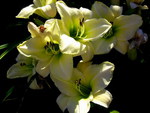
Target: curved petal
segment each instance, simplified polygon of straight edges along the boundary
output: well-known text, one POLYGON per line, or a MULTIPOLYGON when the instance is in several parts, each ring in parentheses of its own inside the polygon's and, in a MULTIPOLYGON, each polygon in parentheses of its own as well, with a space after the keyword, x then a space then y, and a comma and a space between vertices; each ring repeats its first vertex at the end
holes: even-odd
POLYGON ((93 76, 93 78, 91 79, 90 86, 91 84, 93 94, 94 94, 99 91, 105 89, 103 88, 107 87, 110 82, 111 81, 114 68, 114 64, 113 64, 109 62, 105 62, 101 63, 101 64, 94 67, 91 66, 91 67, 92 68, 85 73, 88 73, 88 71, 92 71, 90 72, 93 76))
POLYGON ((114 19, 115 18, 121 15, 123 11, 123 7, 121 7, 117 5, 111 5, 110 8, 112 11, 114 15, 114 19))
POLYGON ((82 39, 86 41, 87 40, 97 40, 95 39, 100 38, 104 36, 109 30, 112 26, 106 19, 101 19, 103 18, 99 19, 89 19, 86 21, 85 22, 85 33, 87 37, 84 39, 82 39))
POLYGON ((135 33, 142 24, 142 18, 140 16, 133 14, 134 15, 127 16, 123 16, 123 15, 116 18, 113 25, 115 29, 115 35, 117 38, 117 40, 128 40, 132 38, 133 37, 135 33))
POLYGON ((31 16, 34 12, 36 9, 36 7, 32 4, 22 9, 16 17, 17 18, 26 18, 24 19, 29 18, 29 16, 31 16))
POLYGON ((12 79, 16 78, 20 78, 30 76, 35 74, 35 71, 33 66, 31 65, 32 66, 25 65, 21 65, 21 63, 18 63, 13 65, 8 69, 7 74, 7 78, 12 79))
POLYGON ((34 13, 41 16, 42 17, 47 18, 47 19, 51 17, 55 17, 56 15, 57 10, 56 12, 56 7, 55 3, 51 3, 53 4, 45 5, 46 6, 36 8, 35 12, 34 13))
POLYGON ((45 22, 44 27, 46 28, 45 31, 50 34, 48 34, 50 38, 53 42, 59 43, 60 39, 61 25, 61 21, 57 19, 49 19, 45 22))
POLYGON ((94 41, 92 41, 92 43, 94 50, 94 54, 98 54, 97 55, 101 54, 105 54, 110 52, 111 50, 115 45, 117 40, 116 41, 116 37, 113 36, 107 39, 103 38, 98 39, 94 41))
POLYGON ((76 89, 74 83, 73 83, 69 81, 67 81, 62 78, 57 77, 51 74, 50 76, 53 81, 55 85, 63 95, 64 94, 67 96, 73 96, 74 97, 75 96, 79 96, 79 93, 76 89))
POLYGON ((50 63, 50 68, 51 76, 53 76, 60 79, 66 80, 70 80, 71 76, 72 76, 73 68, 73 59, 71 55, 60 54, 62 55, 57 55, 53 56, 53 57, 50 63))
POLYGON ((32 38, 34 38, 37 37, 35 38, 40 37, 38 38, 42 37, 40 35, 40 31, 38 27, 32 22, 29 22, 28 25, 28 30, 30 33, 32 38))
POLYGON ((42 41, 44 40, 41 38, 32 38, 28 40, 23 42, 23 43, 17 46, 18 51, 25 56, 29 57, 33 56, 32 57, 37 59, 38 60, 44 59, 48 59, 50 55, 51 54, 46 54, 46 50, 44 48, 45 44, 46 46, 46 41, 42 41))
POLYGON ((56 0, 33 0, 33 2, 37 8, 38 7, 44 6, 50 4, 57 2, 56 1, 56 0))
POLYGON ((68 105, 69 99, 71 99, 67 96, 63 94, 60 94, 57 99, 56 101, 62 111, 64 112, 68 105))
POLYGON ((69 113, 87 113, 90 109, 90 103, 88 99, 81 99, 78 97, 74 97, 70 98, 70 99, 68 103, 68 106, 67 106, 69 113))
POLYGON ((28 64, 32 64, 33 60, 33 58, 27 57, 19 53, 16 59, 17 62, 21 62, 20 61, 24 62, 28 64))
POLYGON ((81 7, 79 10, 80 10, 83 15, 85 20, 92 18, 92 11, 86 8, 81 7))
POLYGON ((36 64, 36 69, 37 73, 38 73, 43 77, 47 77, 50 73, 50 62, 52 57, 48 57, 50 58, 46 60, 42 60, 38 61, 37 66, 36 64))
POLYGON ((83 54, 81 56, 84 62, 90 61, 93 57, 94 55, 94 49, 91 43, 89 42, 87 42, 86 45, 86 52, 83 54))
POLYGON ((120 41, 122 40, 118 41, 117 42, 114 48, 121 53, 124 54, 128 51, 129 46, 129 42, 125 40, 126 41, 120 41))
POLYGON ((80 22, 80 20, 83 16, 79 9, 75 8, 71 8, 66 5, 63 1, 59 1, 55 3, 57 4, 56 5, 59 15, 60 13, 61 18, 63 21, 65 25, 68 30, 74 27, 74 25, 79 26, 80 22))
POLYGON ((73 55, 76 56, 83 54, 86 50, 86 45, 81 43, 77 41, 71 37, 68 36, 64 34, 64 36, 63 34, 60 38, 60 49, 62 53, 67 54, 73 55))
POLYGON ((102 106, 108 108, 110 103, 111 103, 112 99, 112 96, 110 92, 106 90, 103 90, 95 94, 93 94, 93 98, 92 102, 94 103, 102 106))
POLYGON ((108 20, 109 22, 113 22, 114 18, 114 15, 110 8, 103 3, 101 2, 95 1, 93 5, 92 4, 93 17, 100 18, 104 18, 108 20))
POLYGON ((84 72, 92 63, 93 62, 85 62, 81 60, 78 64, 77 67, 77 69, 81 71, 83 74, 84 72))

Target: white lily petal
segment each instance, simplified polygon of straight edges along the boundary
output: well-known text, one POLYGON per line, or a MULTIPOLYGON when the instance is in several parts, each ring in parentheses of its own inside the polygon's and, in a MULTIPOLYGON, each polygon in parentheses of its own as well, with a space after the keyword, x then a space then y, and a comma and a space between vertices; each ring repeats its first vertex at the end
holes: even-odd
POLYGON ((55 3, 51 3, 53 4, 45 5, 46 6, 36 8, 35 12, 33 13, 40 15, 42 17, 47 18, 47 19, 51 17, 55 17, 56 15, 56 11, 57 13, 55 3))
POLYGON ((7 78, 12 79, 16 78, 20 78, 30 76, 36 73, 35 72, 34 70, 33 72, 34 69, 28 66, 24 65, 20 66, 22 65, 19 63, 13 65, 8 69, 7 74, 7 78))
POLYGON ((81 99, 78 97, 74 97, 70 98, 70 99, 68 103, 68 106, 67 106, 69 113, 87 113, 88 112, 90 108, 90 104, 89 100, 85 99, 81 99))
POLYGON ((68 105, 68 102, 70 98, 67 96, 63 94, 60 94, 57 99, 56 101, 62 111, 64 112, 68 105))
POLYGON ((33 2, 37 8, 38 7, 44 6, 50 4, 57 2, 56 1, 56 0, 33 0, 33 2))
POLYGON ((135 33, 142 24, 142 22, 143 22, 141 17, 137 15, 133 14, 132 15, 126 16, 123 15, 116 18, 113 25, 114 26, 116 31, 115 35, 117 38, 117 40, 128 40, 132 38, 133 37, 135 33))
POLYGON ((60 78, 51 74, 50 76, 53 81, 54 82, 56 87, 60 90, 60 92, 68 96, 79 96, 79 93, 76 89, 74 85, 74 82, 70 81, 72 82, 68 81, 67 81, 62 78, 60 78))
POLYGON ((121 53, 124 54, 128 51, 129 46, 129 42, 125 40, 126 41, 118 41, 115 46, 114 48, 121 53))
POLYGON ((94 55, 94 49, 91 43, 89 42, 87 42, 86 45, 86 52, 85 53, 81 55, 84 62, 90 61, 93 57, 94 55))
POLYGON ((17 62, 22 61, 26 62, 28 64, 32 64, 33 58, 27 57, 19 53, 16 59, 17 62))
POLYGON ((53 42, 59 43, 60 39, 61 25, 61 21, 57 19, 50 19, 46 21, 44 25, 45 29, 46 27, 45 31, 50 34, 48 34, 50 38, 53 42))
POLYGON ((29 22, 28 25, 28 30, 31 34, 31 37, 33 38, 37 37, 35 38, 39 37, 40 39, 40 31, 38 27, 32 22, 29 22))
POLYGON ((94 103, 102 106, 108 108, 110 103, 111 103, 112 99, 112 96, 110 92, 106 90, 103 90, 93 95, 94 96, 92 102, 94 103))
POLYGON ((86 49, 86 45, 81 43, 77 41, 71 37, 68 36, 64 34, 64 36, 63 34, 60 38, 60 49, 62 53, 67 54, 73 55, 76 56, 80 55, 84 53, 86 49))
POLYGON ((17 46, 18 51, 22 54, 27 57, 31 57, 32 56, 34 58, 39 59, 37 60, 44 59, 48 59, 50 55, 51 54, 46 54, 46 50, 44 48, 45 44, 46 46, 46 41, 41 38, 32 38, 28 40, 23 42, 23 43, 17 46))
POLYGON ((92 18, 92 11, 86 8, 81 7, 79 10, 80 10, 83 15, 85 20, 92 18))
POLYGON ((94 50, 94 54, 100 55, 98 54, 104 54, 109 53, 116 43, 117 39, 116 41, 116 37, 112 36, 114 37, 107 38, 109 39, 101 38, 94 41, 92 41, 92 43, 94 50))
POLYGON ((110 82, 111 81, 114 68, 114 64, 113 64, 109 62, 104 62, 102 63, 96 67, 92 67, 91 65, 92 68, 86 72, 91 71, 90 73, 93 74, 94 77, 93 78, 90 83, 91 85, 93 94, 94 94, 99 91, 102 90, 107 87, 110 82))
POLYGON ((43 77, 47 77, 50 73, 50 66, 51 58, 53 57, 48 57, 50 58, 46 60, 42 60, 38 61, 37 66, 36 64, 36 69, 37 73, 38 73, 43 77))
POLYGON ((32 4, 22 9, 16 17, 17 18, 29 18, 29 16, 31 16, 34 12, 36 9, 36 7, 32 4))
POLYGON ((69 29, 75 27, 72 25, 76 25, 79 26, 80 23, 79 22, 80 20, 83 16, 79 9, 75 8, 71 8, 66 5, 63 1, 58 1, 57 3, 56 1, 56 6, 58 11, 60 15, 62 20, 63 20, 64 23, 66 28, 69 29))
POLYGON ((81 71, 83 74, 84 72, 92 63, 93 62, 85 62, 82 60, 78 63, 77 68, 77 69, 81 71))
POLYGON ((51 76, 55 76, 56 78, 58 77, 60 79, 66 80, 70 80, 70 79, 72 75, 73 69, 73 59, 71 55, 62 54, 60 55, 55 55, 52 59, 50 64, 50 68, 51 76))
POLYGON ((90 100, 88 99, 83 99, 79 100, 79 109, 78 107, 79 111, 78 109, 79 112, 77 113, 88 113, 90 109, 90 100))
POLYGON ((111 5, 110 8, 112 11, 114 15, 114 19, 115 18, 121 15, 123 11, 123 7, 121 7, 117 5, 111 5))
POLYGON ((92 4, 93 17, 100 18, 104 18, 108 20, 109 22, 113 22, 114 18, 114 15, 110 8, 103 3, 101 2, 95 1, 93 5, 92 4))
POLYGON ((96 40, 97 38, 101 38, 102 37, 108 32, 112 25, 105 19, 99 18, 101 19, 89 19, 86 21, 85 22, 85 33, 87 37, 84 39, 82 40, 96 40))

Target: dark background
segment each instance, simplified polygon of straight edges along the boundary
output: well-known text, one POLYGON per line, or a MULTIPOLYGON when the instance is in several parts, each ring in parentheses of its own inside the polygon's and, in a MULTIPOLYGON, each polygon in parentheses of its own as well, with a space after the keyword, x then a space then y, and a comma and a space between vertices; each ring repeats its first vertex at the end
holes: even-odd
MULTIPOLYGON (((149 80, 150 72, 150 40, 145 44, 140 46, 140 52, 138 52, 138 56, 136 60, 133 61, 129 59, 127 55, 122 55, 113 49, 109 54, 94 57, 94 63, 100 63, 103 61, 109 61, 115 64, 115 69, 112 82, 110 84, 107 88, 113 96, 113 100, 108 109, 99 106, 95 106, 91 108, 90 113, 108 113, 112 110, 117 110, 121 113, 150 113, 149 103, 150 99, 149 91, 150 89, 150 84, 149 80)), ((15 59, 18 53, 17 49, 14 49, 0 61, 0 113, 18 113, 33 113, 62 113, 56 103, 56 99, 59 94, 59 92, 52 84, 51 88, 46 87, 42 90, 31 90, 26 87, 26 78, 10 80, 6 78, 6 73, 8 69, 12 64, 16 63, 15 59), (6 92, 12 87, 14 87, 13 93, 9 96, 9 100, 2 102, 6 95, 6 92)), ((1 25, 0 29, 1 33, 0 44, 10 43, 13 42, 17 42, 17 40, 23 40, 30 35, 29 34, 26 26, 29 20, 24 20, 16 19, 15 17, 23 7, 27 6, 32 3, 32 0, 12 0, 8 1, 3 1, 0 8, 1 12, 1 25), (22 24, 23 21, 23 26, 22 24)), ((90 4, 95 0, 84 0, 80 1, 70 0, 69 6, 75 6, 79 7, 81 6, 86 7, 90 7, 90 4)), ((149 36, 150 34, 149 27, 150 23, 149 18, 150 20, 149 14, 150 16, 149 10, 143 13, 145 22, 142 28, 149 36)), ((0 54, 4 51, 0 50, 0 54)), ((147 0, 144 2, 148 4, 147 0)), ((48 81, 52 82, 47 78, 48 81)))

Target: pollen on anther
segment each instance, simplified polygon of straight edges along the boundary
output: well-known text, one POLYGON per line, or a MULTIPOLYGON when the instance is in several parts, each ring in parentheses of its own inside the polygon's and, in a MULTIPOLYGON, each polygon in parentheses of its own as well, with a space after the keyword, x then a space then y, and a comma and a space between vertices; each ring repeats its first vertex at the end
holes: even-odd
POLYGON ((44 32, 46 28, 42 25, 38 28, 41 30, 39 31, 43 33, 44 32))

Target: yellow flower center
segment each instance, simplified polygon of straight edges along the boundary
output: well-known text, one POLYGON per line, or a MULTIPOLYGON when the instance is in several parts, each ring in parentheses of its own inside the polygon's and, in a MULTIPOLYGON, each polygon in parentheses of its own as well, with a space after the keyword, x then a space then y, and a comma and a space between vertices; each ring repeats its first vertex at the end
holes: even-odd
POLYGON ((110 28, 108 32, 102 37, 106 39, 107 39, 111 38, 114 34, 114 29, 112 28, 110 28))
POLYGON ((47 42, 45 46, 44 45, 44 49, 45 49, 47 53, 58 54, 60 53, 59 46, 58 44, 51 42, 47 42))
POLYGON ((76 87, 76 88, 78 91, 83 97, 84 98, 88 98, 91 92, 91 88, 86 86, 82 84, 81 83, 81 79, 79 79, 75 81, 76 87))
POLYGON ((70 31, 70 36, 74 38, 75 40, 79 40, 86 37, 84 23, 84 18, 83 18, 79 20, 79 26, 77 26, 73 25, 70 30, 69 33, 70 31))

